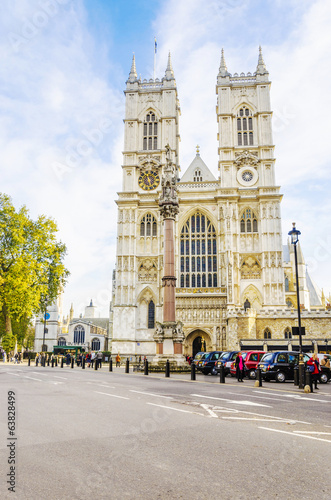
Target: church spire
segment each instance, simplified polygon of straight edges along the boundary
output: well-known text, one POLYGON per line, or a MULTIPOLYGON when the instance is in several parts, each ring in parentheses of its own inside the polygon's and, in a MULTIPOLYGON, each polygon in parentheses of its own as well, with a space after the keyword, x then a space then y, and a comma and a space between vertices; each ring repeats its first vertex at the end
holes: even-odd
POLYGON ((256 70, 256 74, 263 75, 268 73, 268 72, 265 65, 262 53, 262 49, 260 45, 259 47, 259 55, 257 68, 256 70))
POLYGON ((173 80, 174 78, 174 72, 172 66, 171 59, 171 55, 169 50, 168 58, 168 62, 167 67, 165 72, 165 76, 166 80, 173 80))
POLYGON ((231 76, 230 75, 228 72, 225 60, 224 54, 224 50, 222 47, 221 56, 221 60, 219 70, 219 74, 217 75, 223 77, 227 76, 231 76))
POLYGON ((133 54, 131 70, 130 69, 129 80, 131 82, 133 82, 137 80, 137 75, 135 59, 135 54, 133 54))

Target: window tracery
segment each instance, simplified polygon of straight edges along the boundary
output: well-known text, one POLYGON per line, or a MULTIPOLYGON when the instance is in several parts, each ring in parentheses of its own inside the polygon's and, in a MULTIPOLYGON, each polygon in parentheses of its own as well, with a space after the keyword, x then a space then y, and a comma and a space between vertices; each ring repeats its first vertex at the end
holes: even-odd
POLYGON ((143 150, 154 150, 158 149, 158 123, 155 114, 151 110, 146 116, 145 120, 143 124, 143 150))
POLYGON ((140 236, 143 237, 149 237, 151 236, 156 237, 157 235, 157 222, 155 218, 152 214, 147 214, 141 219, 140 228, 140 236))
POLYGON ((258 223, 257 218, 255 214, 252 209, 248 208, 243 212, 241 219, 240 226, 240 232, 243 233, 258 232, 258 223))
POLYGON ((209 219, 205 215, 198 211, 188 219, 181 230, 180 241, 180 288, 206 288, 217 287, 217 254, 216 233, 215 228, 209 219))
POLYGON ((248 107, 244 106, 237 112, 237 128, 238 146, 243 146, 254 145, 253 130, 253 122, 252 111, 248 107))

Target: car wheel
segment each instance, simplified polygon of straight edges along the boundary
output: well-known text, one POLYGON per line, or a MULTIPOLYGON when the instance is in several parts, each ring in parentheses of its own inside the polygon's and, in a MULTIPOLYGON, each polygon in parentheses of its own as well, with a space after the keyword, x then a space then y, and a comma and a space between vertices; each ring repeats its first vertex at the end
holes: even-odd
POLYGON ((328 377, 327 373, 321 373, 320 376, 320 382, 323 383, 323 384, 328 382, 328 377))
POLYGON ((201 370, 204 375, 208 375, 209 371, 205 370, 201 370))
POLYGON ((256 379, 256 370, 253 369, 249 371, 249 378, 252 379, 256 379))
POLYGON ((213 367, 211 371, 211 374, 216 376, 217 374, 217 368, 215 367, 213 367))
POLYGON ((284 383, 286 379, 285 373, 280 371, 281 372, 277 372, 276 377, 276 381, 282 383, 284 383))

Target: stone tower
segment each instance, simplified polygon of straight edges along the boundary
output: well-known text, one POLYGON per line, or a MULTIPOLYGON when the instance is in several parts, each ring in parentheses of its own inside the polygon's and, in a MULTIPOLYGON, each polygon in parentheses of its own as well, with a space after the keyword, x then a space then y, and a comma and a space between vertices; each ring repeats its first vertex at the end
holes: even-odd
POLYGON ((175 78, 169 53, 165 76, 160 80, 142 80, 138 78, 134 55, 129 77, 126 83, 125 97, 126 101, 124 125, 124 145, 122 170, 123 180, 122 189, 116 202, 118 206, 117 249, 113 302, 113 332, 112 349, 114 353, 155 354, 155 342, 153 338, 156 322, 162 320, 163 233, 158 204, 161 188, 161 180, 166 159, 166 151, 165 147, 168 143, 173 161, 178 170, 178 146, 179 140, 178 123, 180 111, 175 78))
POLYGON ((219 151, 220 194, 224 201, 220 208, 223 227, 221 231, 221 254, 226 266, 227 303, 229 307, 246 303, 258 310, 269 306, 285 306, 284 273, 282 265, 282 245, 280 203, 282 196, 279 192, 279 188, 275 183, 274 160, 274 148, 272 136, 272 113, 270 105, 270 86, 269 75, 265 65, 260 47, 257 68, 254 74, 235 74, 231 76, 227 69, 223 49, 216 87, 217 99, 218 141, 219 151))

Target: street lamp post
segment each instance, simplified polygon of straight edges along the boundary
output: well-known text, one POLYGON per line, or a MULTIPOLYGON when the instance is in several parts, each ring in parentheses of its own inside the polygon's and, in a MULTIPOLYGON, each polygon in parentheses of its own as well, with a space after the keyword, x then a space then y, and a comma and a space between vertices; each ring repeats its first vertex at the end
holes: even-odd
POLYGON ((291 231, 287 234, 291 236, 291 243, 293 244, 294 248, 295 262, 296 282, 297 305, 298 317, 299 341, 299 345, 300 349, 299 352, 299 388, 303 389, 304 385, 304 365, 303 356, 302 341, 301 318, 301 316, 299 290, 298 264, 297 261, 297 244, 299 240, 299 236, 301 232, 297 230, 293 222, 293 227, 291 231))
POLYGON ((45 301, 45 305, 44 322, 43 336, 43 340, 42 351, 45 352, 46 350, 45 341, 45 337, 47 330, 46 326, 47 316, 47 305, 48 299, 46 296, 45 301))

